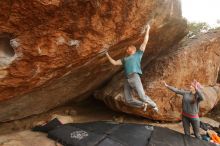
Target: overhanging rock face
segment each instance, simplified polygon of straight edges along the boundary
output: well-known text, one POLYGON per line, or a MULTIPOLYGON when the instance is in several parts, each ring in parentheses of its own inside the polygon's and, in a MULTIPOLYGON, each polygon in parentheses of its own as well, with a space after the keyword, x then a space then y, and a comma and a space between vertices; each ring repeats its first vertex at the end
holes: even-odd
POLYGON ((189 89, 192 81, 195 79, 202 83, 205 87, 204 89, 205 101, 201 102, 200 114, 203 115, 212 109, 220 99, 220 85, 218 82, 219 71, 220 65, 220 31, 212 32, 198 36, 198 38, 186 41, 179 44, 169 51, 165 51, 158 57, 151 62, 144 68, 144 72, 142 80, 143 84, 146 94, 150 96, 157 104, 159 108, 159 113, 155 113, 149 108, 148 112, 143 112, 143 109, 132 108, 126 105, 123 101, 123 83, 124 77, 123 73, 117 74, 106 87, 101 90, 96 96, 100 99, 104 101, 108 106, 115 110, 117 110, 132 114, 138 115, 156 120, 171 121, 176 121, 180 120, 181 116, 181 101, 181 97, 177 96, 172 92, 165 88, 162 82, 164 80, 169 84, 177 87, 178 88, 189 89))
POLYGON ((12 120, 43 112, 65 103, 71 100, 79 100, 92 94, 92 92, 112 77, 120 68, 113 68, 102 53, 104 48, 108 48, 111 55, 115 58, 121 58, 124 54, 124 48, 130 44, 140 45, 141 40, 144 36, 140 34, 142 29, 149 21, 151 24, 150 41, 145 54, 145 64, 160 53, 179 41, 186 33, 186 23, 182 18, 181 13, 181 9, 179 0, 171 0, 167 1, 161 0, 132 0, 116 0, 112 1, 104 0, 70 0, 66 1, 62 0, 36 0, 28 1, 24 0, 14 1, 5 0, 0 2, 0 39, 9 41, 3 41, 3 46, 8 48, 13 47, 14 54, 11 56, 6 53, 1 59, 0 78, 0 113, 0 121, 5 121, 12 120))

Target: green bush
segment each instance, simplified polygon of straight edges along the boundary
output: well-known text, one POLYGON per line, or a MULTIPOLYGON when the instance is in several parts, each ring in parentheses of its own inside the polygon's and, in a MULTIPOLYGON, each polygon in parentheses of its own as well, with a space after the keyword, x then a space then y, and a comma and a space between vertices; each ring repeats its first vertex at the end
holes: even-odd
POLYGON ((205 22, 196 23, 194 22, 190 22, 189 24, 188 22, 188 26, 189 32, 188 37, 191 37, 197 35, 197 34, 206 32, 210 30, 211 29, 210 25, 209 25, 205 22))

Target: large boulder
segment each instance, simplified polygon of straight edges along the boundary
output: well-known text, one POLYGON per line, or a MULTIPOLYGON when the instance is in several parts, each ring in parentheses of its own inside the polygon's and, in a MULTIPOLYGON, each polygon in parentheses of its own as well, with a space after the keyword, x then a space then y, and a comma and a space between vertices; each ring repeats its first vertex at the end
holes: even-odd
POLYGON ((150 41, 145 55, 146 63, 156 56, 163 50, 165 50, 180 40, 186 33, 186 22, 182 18, 180 0, 171 0, 167 1, 161 0, 132 0, 116 0, 112 1, 104 0, 35 0, 30 1, 22 0, 17 1, 13 0, 0 1, 0 42, 3 42, 0 46, 7 53, 1 53, 0 66, 0 121, 5 121, 17 119, 43 112, 70 101, 75 101, 83 99, 91 95, 93 91, 99 87, 113 76, 113 75, 122 68, 113 68, 108 62, 102 52, 107 48, 114 58, 118 58, 123 56, 125 47, 130 44, 139 45, 143 38, 142 29, 147 23, 151 23, 150 41))
POLYGON ((123 96, 123 85, 124 77, 123 73, 118 73, 101 91, 97 92, 96 97, 104 101, 107 105, 113 109, 136 115, 138 115, 152 119, 156 120, 171 121, 176 121, 180 120, 181 116, 181 102, 182 98, 165 88, 162 82, 164 80, 169 84, 174 86, 178 88, 189 89, 191 82, 195 79, 202 83, 205 86, 203 91, 206 98, 201 104, 201 110, 200 115, 204 115, 214 107, 220 98, 220 87, 218 77, 220 73, 220 31, 215 31, 205 34, 201 35, 196 38, 182 42, 178 45, 167 51, 162 52, 159 57, 150 62, 144 69, 144 73, 142 77, 143 85, 147 95, 149 95, 157 104, 159 108, 159 113, 155 113, 149 108, 147 112, 143 112, 143 109, 133 108, 125 104, 123 96))
MULTIPOLYGON (((208 113, 208 115, 211 119, 212 118, 217 121, 220 122, 220 102, 218 102, 218 104, 213 108, 215 109, 211 110, 212 111, 208 113)), ((218 80, 219 81, 217 81, 220 86, 220 74, 219 72, 218 80)), ((219 94, 220 96, 220 89, 217 94, 219 94)))

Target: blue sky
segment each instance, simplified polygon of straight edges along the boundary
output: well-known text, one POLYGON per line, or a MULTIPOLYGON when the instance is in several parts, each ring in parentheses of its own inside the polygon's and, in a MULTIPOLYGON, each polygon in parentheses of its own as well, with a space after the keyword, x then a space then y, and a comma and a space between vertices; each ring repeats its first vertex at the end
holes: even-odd
POLYGON ((220 19, 220 0, 181 0, 182 4, 182 8, 183 16, 184 17, 190 21, 197 22, 206 22, 211 25, 216 25, 218 19, 219 21, 220 19))

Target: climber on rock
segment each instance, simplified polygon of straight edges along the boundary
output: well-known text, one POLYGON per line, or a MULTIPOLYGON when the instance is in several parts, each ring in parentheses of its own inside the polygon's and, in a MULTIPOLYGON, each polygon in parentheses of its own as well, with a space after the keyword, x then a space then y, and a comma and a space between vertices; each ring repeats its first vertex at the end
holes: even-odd
POLYGON ((144 40, 139 50, 136 50, 136 47, 132 45, 128 46, 126 52, 128 56, 125 57, 121 59, 117 60, 112 59, 108 53, 107 51, 106 54, 106 55, 111 63, 114 65, 123 65, 126 77, 126 79, 124 85, 124 93, 125 101, 131 106, 141 108, 143 107, 145 112, 148 104, 152 107, 152 109, 157 112, 158 112, 158 108, 154 101, 148 96, 146 95, 141 81, 140 76, 142 74, 141 65, 141 60, 147 44, 148 43, 150 27, 151 26, 147 25, 144 31, 146 31, 145 34, 144 40), (131 93, 132 89, 135 89, 139 96, 140 100, 133 98, 131 93))
POLYGON ((170 90, 178 94, 183 96, 182 103, 182 121, 185 135, 191 136, 190 135, 190 124, 192 125, 195 137, 199 139, 201 139, 201 136, 199 131, 200 125, 200 121, 198 113, 199 113, 199 104, 203 99, 204 101, 204 96, 201 91, 202 87, 198 81, 194 80, 195 81, 191 83, 190 90, 187 91, 182 89, 178 89, 174 87, 167 85, 165 81, 164 80, 164 85, 170 90))

